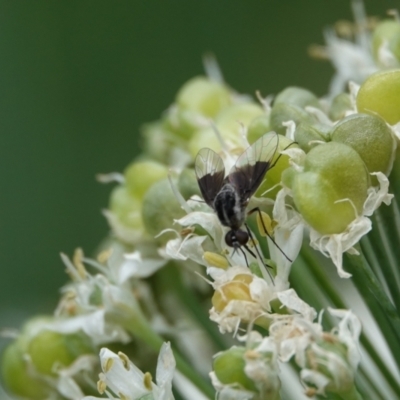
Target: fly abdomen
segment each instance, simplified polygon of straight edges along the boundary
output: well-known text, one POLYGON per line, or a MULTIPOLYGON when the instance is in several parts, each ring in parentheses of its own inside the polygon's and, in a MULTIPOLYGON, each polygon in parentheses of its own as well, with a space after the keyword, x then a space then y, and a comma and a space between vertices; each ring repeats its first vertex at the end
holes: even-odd
POLYGON ((225 184, 215 198, 214 203, 214 208, 220 221, 222 225, 229 227, 233 229, 239 229, 242 225, 244 221, 244 213, 241 207, 240 199, 233 186, 229 184, 225 184))

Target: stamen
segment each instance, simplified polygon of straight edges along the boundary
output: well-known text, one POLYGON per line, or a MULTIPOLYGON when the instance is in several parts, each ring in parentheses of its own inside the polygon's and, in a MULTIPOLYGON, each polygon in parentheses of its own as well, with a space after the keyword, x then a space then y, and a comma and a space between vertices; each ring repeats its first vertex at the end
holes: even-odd
POLYGON ((268 233, 271 236, 273 233, 272 221, 269 215, 262 211, 259 214, 258 212, 256 217, 258 230, 261 236, 266 237, 268 233))
POLYGON ((104 394, 107 388, 107 386, 105 382, 104 381, 100 379, 97 383, 97 389, 98 391, 101 395, 104 394))
POLYGON ((144 385, 147 390, 151 391, 152 389, 152 375, 148 372, 147 371, 144 375, 143 380, 144 385))
POLYGON ((125 369, 128 371, 130 370, 130 362, 128 357, 122 352, 118 352, 118 355, 122 362, 125 369))
POLYGON ((106 360, 103 365, 103 370, 105 373, 109 372, 112 367, 114 363, 114 359, 110 358, 106 359, 106 360))

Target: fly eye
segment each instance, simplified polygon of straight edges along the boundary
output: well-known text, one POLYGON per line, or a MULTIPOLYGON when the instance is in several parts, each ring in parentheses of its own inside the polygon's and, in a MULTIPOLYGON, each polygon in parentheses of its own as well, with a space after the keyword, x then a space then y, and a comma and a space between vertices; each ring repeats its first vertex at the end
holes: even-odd
POLYGON ((248 233, 242 230, 239 230, 235 232, 235 234, 237 241, 241 246, 245 245, 248 241, 249 240, 249 236, 248 233))
POLYGON ((234 247, 233 244, 234 239, 233 234, 234 232, 231 230, 227 232, 225 236, 225 241, 228 246, 233 247, 234 247))

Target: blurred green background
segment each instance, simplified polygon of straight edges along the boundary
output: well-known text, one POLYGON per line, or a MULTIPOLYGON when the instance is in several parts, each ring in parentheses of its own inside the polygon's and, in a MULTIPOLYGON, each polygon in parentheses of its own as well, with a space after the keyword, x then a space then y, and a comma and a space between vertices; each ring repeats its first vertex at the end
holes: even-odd
MULTIPOLYGON (((329 64, 315 61, 307 56, 307 46, 312 43, 323 43, 323 28, 340 19, 352 19, 350 4, 347 0, 274 0, 133 1, 75 0, 61 1, 19 0, 15 1, 0 1, 0 185, 0 326, 17 326, 23 318, 34 313, 51 312, 56 305, 59 287, 67 280, 58 252, 72 253, 74 247, 81 246, 89 255, 109 230, 100 210, 106 206, 111 187, 97 183, 94 177, 97 172, 121 171, 139 151, 139 127, 145 122, 153 120, 172 102, 179 87, 188 79, 202 72, 202 55, 211 50, 217 57, 227 82, 240 92, 253 94, 258 88, 264 94, 276 93, 288 85, 306 86, 320 96, 325 93, 333 71, 329 64)), ((386 10, 399 5, 398 0, 365 1, 368 14, 384 16, 386 10)))

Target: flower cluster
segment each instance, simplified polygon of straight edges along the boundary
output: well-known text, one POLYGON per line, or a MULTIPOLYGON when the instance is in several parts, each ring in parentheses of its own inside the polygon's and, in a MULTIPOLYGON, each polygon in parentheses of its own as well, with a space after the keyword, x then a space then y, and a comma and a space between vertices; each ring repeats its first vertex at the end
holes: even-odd
POLYGON ((320 99, 307 89, 289 86, 273 97, 239 95, 225 83, 214 60, 206 59, 207 76, 196 77, 185 83, 160 119, 143 127, 144 152, 122 172, 98 176, 102 182, 116 182, 105 214, 112 234, 103 242, 96 259, 87 258, 79 248, 71 259, 61 256, 70 277, 54 315, 29 322, 3 354, 3 376, 10 390, 28 399, 93 399, 100 398, 141 400, 204 399, 216 396, 219 400, 242 399, 252 400, 332 396, 336 399, 391 398, 400 391, 396 368, 388 367, 380 353, 400 350, 400 282, 396 261, 400 236, 399 186, 396 179, 400 171, 397 143, 400 137, 400 20, 391 18, 369 28, 359 3, 355 1, 356 24, 341 25, 340 35, 327 30, 325 47, 313 50, 331 59, 337 70, 327 97, 320 99), (210 199, 204 198, 195 159, 201 149, 209 148, 221 164, 209 171, 210 175, 244 169, 242 154, 249 154, 261 144, 270 147, 257 159, 245 158, 250 163, 268 163, 269 168, 243 206, 252 211, 245 218, 247 241, 239 247, 226 240, 233 228, 226 223, 228 210, 217 208, 210 199), (365 308, 354 306, 364 300, 374 318, 368 322, 379 334, 374 344, 369 340, 365 308), (155 383, 150 372, 156 362, 155 383), (100 380, 94 377, 101 367, 100 380), (374 371, 379 371, 379 386, 374 371))

